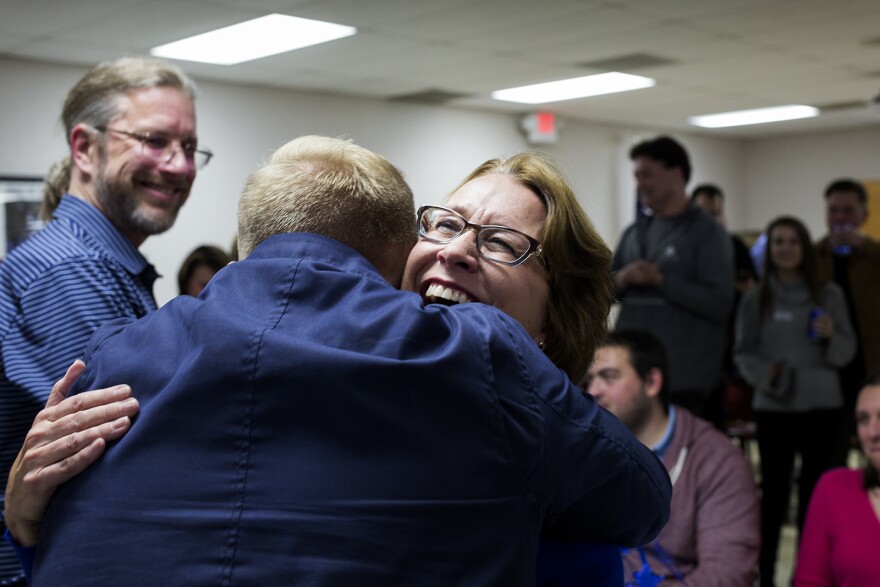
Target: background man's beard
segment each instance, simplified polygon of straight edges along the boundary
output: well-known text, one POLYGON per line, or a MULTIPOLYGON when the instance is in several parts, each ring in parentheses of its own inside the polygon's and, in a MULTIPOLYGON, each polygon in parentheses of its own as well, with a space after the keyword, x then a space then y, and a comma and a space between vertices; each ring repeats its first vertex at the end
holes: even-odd
POLYGON ((643 383, 641 393, 643 394, 641 399, 633 405, 629 413, 622 415, 621 419, 630 431, 637 435, 643 431, 650 419, 651 411, 651 401, 643 395, 647 392, 643 383))
POLYGON ((108 181, 102 170, 95 179, 96 198, 106 216, 124 233, 135 233, 149 235, 159 234, 171 228, 176 218, 180 205, 163 213, 152 213, 148 208, 140 206, 132 185, 116 181, 108 181))

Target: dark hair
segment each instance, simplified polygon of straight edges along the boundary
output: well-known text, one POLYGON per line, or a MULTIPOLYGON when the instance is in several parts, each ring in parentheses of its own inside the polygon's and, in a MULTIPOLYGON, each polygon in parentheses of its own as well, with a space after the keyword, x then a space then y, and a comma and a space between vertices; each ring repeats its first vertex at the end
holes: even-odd
POLYGON ((629 351, 630 363, 638 375, 640 379, 645 380, 652 369, 658 369, 663 377, 662 385, 659 395, 664 410, 668 410, 669 402, 668 377, 668 363, 666 350, 662 342, 655 336, 649 332, 637 330, 609 331, 599 348, 612 347, 620 347, 629 351))
POLYGON ((216 246, 204 245, 198 247, 191 252, 184 261, 177 275, 179 292, 182 296, 185 292, 185 287, 187 282, 191 277, 196 268, 203 265, 212 269, 215 273, 224 267, 232 260, 229 254, 216 246))
POLYGON ((824 297, 822 291, 824 282, 819 275, 814 251, 808 229, 800 220, 792 216, 782 216, 772 220, 766 229, 767 240, 764 263, 765 271, 759 285, 759 312, 762 317, 768 316, 772 308, 772 292, 769 284, 771 275, 776 275, 776 268, 773 262, 771 253, 773 232, 777 227, 784 226, 792 228, 795 232, 801 245, 802 253, 802 259, 799 269, 804 278, 812 300, 815 305, 822 305, 824 297))
POLYGON ((827 200, 831 193, 840 192, 845 192, 854 193, 861 204, 867 206, 868 199, 866 189, 862 183, 852 179, 844 178, 833 181, 825 190, 824 196, 827 200))
POLYGON ((685 183, 690 180, 691 172, 691 167, 688 154, 682 145, 677 141, 667 136, 661 136, 652 140, 644 141, 632 147, 629 154, 632 161, 640 157, 647 157, 663 163, 666 168, 673 168, 677 167, 681 169, 685 183))
MULTIPOLYGON (((863 486, 866 491, 880 487, 880 471, 872 466, 871 462, 867 460, 863 473, 863 486)), ((880 386, 880 368, 871 373, 865 380, 863 385, 860 389, 860 394, 866 387, 880 386)))
POLYGON ((705 195, 712 199, 723 199, 724 195, 721 189, 717 185, 708 183, 703 183, 694 188, 691 194, 691 201, 694 201, 700 195, 705 195))

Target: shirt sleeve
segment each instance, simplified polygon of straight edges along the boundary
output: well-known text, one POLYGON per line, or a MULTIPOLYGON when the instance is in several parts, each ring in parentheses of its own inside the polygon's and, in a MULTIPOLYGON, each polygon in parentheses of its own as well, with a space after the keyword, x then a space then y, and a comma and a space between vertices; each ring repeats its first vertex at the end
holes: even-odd
POLYGON ((803 534, 800 540, 797 557, 797 562, 793 583, 794 587, 832 587, 831 563, 830 559, 831 553, 830 510, 832 503, 832 497, 829 493, 829 479, 826 473, 819 481, 812 495, 805 521, 803 534))
POLYGON ((90 336, 99 325, 111 318, 136 315, 138 309, 129 302, 107 259, 75 259, 55 266, 33 282, 20 298, 19 312, 12 320, 2 348, 4 365, 8 379, 44 401, 53 384, 64 372, 71 362, 82 355, 90 336))
POLYGON ((836 284, 828 283, 826 287, 826 296, 825 305, 830 314, 833 321, 833 333, 828 343, 825 355, 826 361, 834 367, 842 367, 850 361, 856 352, 857 339, 850 320, 845 298, 843 292, 836 284))
POLYGON ((588 542, 595 541, 630 547, 648 542, 658 534, 668 519, 672 492, 669 476, 662 462, 625 427, 622 422, 587 396, 540 351, 518 324, 504 316, 510 335, 502 351, 492 352, 493 370, 504 388, 500 399, 511 454, 527 488, 535 493, 546 506, 545 533, 548 538, 588 542), (512 371, 520 371, 517 384, 510 378, 512 371))
POLYGON ((23 546, 16 541, 7 527, 3 538, 12 546, 20 563, 26 579, 29 585, 31 583, 31 579, 33 563, 36 550, 36 545, 28 547, 23 546))
POLYGON ((721 228, 713 226, 711 231, 703 236, 702 242, 691 243, 697 248, 696 271, 686 274, 665 274, 660 289, 669 303, 720 325, 726 326, 732 307, 735 293, 734 260, 730 236, 721 228))
POLYGON ((874 262, 880 262, 880 241, 877 241, 870 238, 866 238, 861 249, 858 252, 874 262))
MULTIPOLYGON (((624 232, 613 254, 612 265, 612 272, 615 273, 621 270, 628 264, 636 259, 631 258, 627 251, 634 246, 630 243, 636 236, 635 224, 624 232)), ((618 288, 615 281, 615 295, 618 300, 625 298, 627 294, 627 288, 618 288)))
POLYGON ((760 538, 759 533, 759 505, 757 491, 748 463, 736 447, 731 445, 725 455, 716 455, 721 458, 707 464, 705 485, 700 487, 696 505, 697 567, 686 578, 687 584, 709 587, 749 587, 753 586, 758 560, 760 538))
POLYGON ((620 549, 616 546, 597 543, 587 543, 541 540, 538 550, 536 568, 536 584, 541 587, 561 587, 567 585, 589 585, 593 587, 619 587, 624 584, 623 564, 620 549))
POLYGON ((518 322, 498 309, 479 304, 465 304, 454 308, 456 314, 481 341, 477 344, 485 358, 485 385, 497 414, 499 448, 510 466, 511 477, 520 492, 537 508, 536 512, 544 521, 544 535, 551 539, 609 543, 620 546, 633 546, 647 542, 656 536, 668 519, 672 492, 670 480, 662 462, 615 417, 582 392, 538 347, 518 322))
POLYGON ((753 386, 758 387, 768 384, 768 379, 770 362, 761 356, 760 350, 761 342, 760 332, 761 326, 758 313, 758 289, 753 289, 742 298, 736 316, 735 326, 734 361, 744 379, 753 386))
POLYGON ((634 437, 616 417, 598 405, 592 397, 586 397, 569 381, 566 405, 553 401, 539 400, 545 426, 547 481, 548 486, 558 485, 548 518, 548 529, 551 537, 569 540, 606 542, 622 546, 632 547, 652 541, 668 521, 672 491, 667 471, 660 460, 634 437))

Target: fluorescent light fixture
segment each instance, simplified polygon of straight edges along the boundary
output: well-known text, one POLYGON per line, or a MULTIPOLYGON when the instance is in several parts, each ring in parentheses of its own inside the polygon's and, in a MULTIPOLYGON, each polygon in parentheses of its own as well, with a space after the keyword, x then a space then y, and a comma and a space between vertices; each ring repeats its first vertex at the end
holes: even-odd
POLYGON ((688 121, 693 125, 706 128, 718 128, 775 122, 805 118, 818 116, 819 112, 818 108, 802 105, 788 105, 782 106, 738 111, 691 117, 688 121))
POLYGON ((278 14, 273 14, 226 27, 163 45, 151 49, 151 54, 159 57, 223 65, 232 65, 334 40, 356 34, 356 28, 348 26, 278 14))
POLYGON ((499 90, 491 93, 492 98, 498 100, 529 104, 537 104, 561 101, 646 88, 655 86, 655 79, 617 72, 605 73, 570 79, 499 90))

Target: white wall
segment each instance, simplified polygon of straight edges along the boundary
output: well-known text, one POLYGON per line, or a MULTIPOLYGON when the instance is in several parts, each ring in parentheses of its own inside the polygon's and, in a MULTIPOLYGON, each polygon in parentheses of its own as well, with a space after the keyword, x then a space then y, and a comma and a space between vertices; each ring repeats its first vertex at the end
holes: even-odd
MULTIPOLYGON (((142 250, 170 279, 189 250, 205 241, 228 246, 236 230, 236 209, 238 197, 248 175, 278 147, 296 136, 307 134, 350 137, 359 144, 381 153, 401 169, 413 188, 417 203, 437 202, 468 171, 490 156, 522 150, 526 145, 509 117, 335 96, 202 82, 197 104, 200 142, 211 147, 217 157, 199 174, 190 198, 173 229, 166 234, 148 240, 142 250)), ((156 285, 157 298, 163 301, 176 294, 173 279, 156 285)))
MULTIPOLYGON (((213 243, 228 249, 236 230, 236 201, 247 176, 281 144, 301 134, 318 134, 350 137, 360 144, 384 155, 403 171, 414 190, 417 203, 437 202, 469 171, 489 157, 515 153, 528 148, 513 116, 465 111, 256 87, 251 87, 197 80, 200 89, 197 104, 200 142, 215 151, 215 158, 197 177, 191 196, 173 228, 163 235, 150 238, 141 249, 164 277, 156 283, 156 294, 160 304, 176 294, 176 270, 190 250, 201 243, 213 243)), ((58 117, 66 92, 86 70, 82 68, 0 59, 0 126, 4 140, 0 141, 0 175, 45 175, 51 164, 66 154, 66 143, 58 117)))
POLYGON ((761 228, 779 214, 793 214, 805 221, 814 239, 825 233, 823 191, 831 181, 840 177, 851 177, 862 180, 875 180, 880 178, 880 128, 875 126, 869 128, 772 139, 750 142, 746 148, 745 183, 747 198, 745 204, 745 226, 761 228))
POLYGON ((688 151, 691 160, 692 174, 687 186, 688 192, 701 183, 715 183, 724 190, 726 203, 725 213, 729 230, 738 230, 747 228, 744 204, 746 200, 745 178, 746 142, 736 139, 723 139, 688 133, 663 133, 650 129, 630 129, 619 133, 618 151, 616 160, 617 170, 617 207, 619 218, 618 233, 632 221, 635 208, 635 182, 632 176, 632 167, 628 155, 630 148, 641 141, 653 138, 660 134, 668 134, 681 142, 688 151))
MULTIPOLYGON (((198 176, 190 198, 170 232, 147 240, 142 250, 164 276, 155 286, 160 304, 176 295, 176 271, 187 252, 203 242, 228 247, 235 233, 237 197, 248 174, 281 144, 304 133, 345 136, 386 156, 403 171, 414 190, 417 204, 438 201, 469 171, 487 158, 514 153, 529 148, 518 127, 519 116, 495 113, 460 110, 221 83, 199 80, 198 117, 200 141, 214 150, 216 157, 198 176)), ((67 150, 58 117, 64 96, 86 68, 0 59, 0 132, 0 175, 43 175, 67 150)), ((621 229, 632 220, 634 190, 627 152, 635 141, 657 135, 655 130, 608 127, 564 120, 558 144, 542 148, 560 160, 580 200, 603 237, 614 247, 621 229)), ((757 142, 675 133, 691 153, 695 169, 690 186, 703 181, 715 181, 728 193, 728 215, 732 229, 762 226, 767 204, 760 195, 778 189, 770 176, 761 184, 756 176, 772 175, 774 167, 797 167, 799 158, 790 152, 813 139, 803 138, 775 147, 776 141, 757 142)), ((833 151, 839 160, 849 160, 847 140, 833 151)), ((827 180, 814 161, 810 163, 819 185, 827 180)), ((821 219, 821 199, 813 201, 816 210, 803 210, 821 219)), ((865 153, 861 160, 867 164, 871 157, 865 153)), ((817 159, 822 148, 814 147, 817 159)), ((876 138, 871 150, 876 154, 876 138)))

